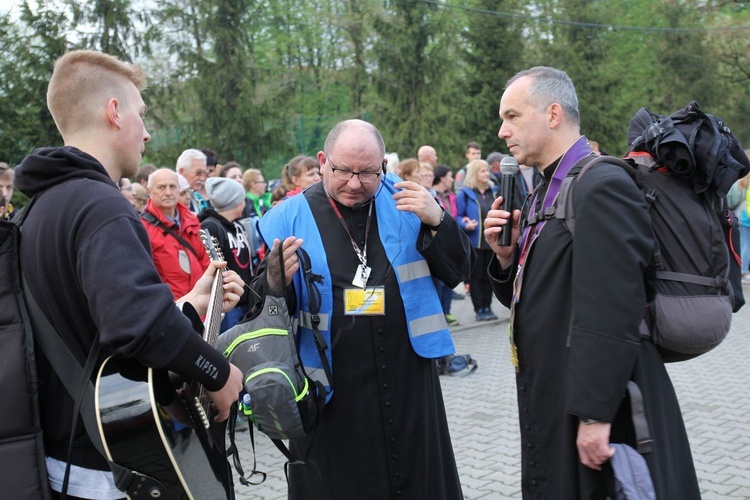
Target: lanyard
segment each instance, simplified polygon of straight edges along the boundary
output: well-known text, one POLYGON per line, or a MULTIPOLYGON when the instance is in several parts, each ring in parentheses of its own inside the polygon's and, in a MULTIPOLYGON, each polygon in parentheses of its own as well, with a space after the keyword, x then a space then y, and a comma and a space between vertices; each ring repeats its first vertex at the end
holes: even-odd
POLYGON ((374 199, 371 200, 369 208, 365 230, 365 240, 364 247, 361 251, 360 249, 354 240, 336 204, 326 190, 325 190, 329 203, 333 209, 339 221, 350 239, 353 248, 364 269, 367 268, 367 243, 371 220, 372 209, 374 204, 374 199))
MULTIPOLYGON (((518 372, 520 368, 518 358, 517 347, 514 341, 514 336, 513 332, 516 308, 517 304, 520 300, 526 260, 533 244, 539 236, 547 220, 543 219, 533 225, 529 225, 525 228, 519 244, 520 250, 518 267, 513 287, 513 295, 511 303, 511 314, 509 324, 510 354, 512 363, 518 372)), ((581 136, 566 152, 561 159, 543 199, 541 209, 536 213, 544 214, 547 209, 554 205, 563 181, 573 167, 583 158, 593 153, 592 152, 585 137, 581 136)), ((536 209, 539 194, 537 193, 534 197, 530 206, 532 211, 536 209)))

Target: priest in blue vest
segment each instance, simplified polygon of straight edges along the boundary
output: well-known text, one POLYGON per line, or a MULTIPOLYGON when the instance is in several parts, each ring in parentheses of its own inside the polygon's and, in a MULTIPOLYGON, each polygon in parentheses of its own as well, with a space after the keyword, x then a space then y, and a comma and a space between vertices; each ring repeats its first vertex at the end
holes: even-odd
POLYGON ((472 246, 451 215, 442 210, 425 188, 386 172, 384 139, 374 126, 361 120, 346 120, 334 126, 317 156, 323 180, 273 208, 259 222, 260 233, 269 247, 284 242, 287 271, 293 282, 290 304, 299 320, 301 357, 309 376, 332 390, 313 439, 292 440, 290 446, 299 456, 310 450, 307 465, 290 467, 290 499, 367 499, 400 498, 463 499, 448 428, 439 379, 432 360, 455 352, 433 281, 433 276, 453 287, 468 278, 472 260, 472 246), (328 380, 312 336, 307 288, 302 285, 293 251, 302 245, 310 256, 313 272, 323 276, 319 329, 330 347, 328 354, 333 380, 328 380))

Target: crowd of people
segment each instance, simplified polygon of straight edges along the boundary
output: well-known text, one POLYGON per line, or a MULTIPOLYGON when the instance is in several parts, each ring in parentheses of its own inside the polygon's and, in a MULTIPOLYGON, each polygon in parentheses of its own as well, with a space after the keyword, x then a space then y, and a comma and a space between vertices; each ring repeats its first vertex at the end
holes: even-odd
MULTIPOLYGON (((299 320, 300 357, 308 375, 333 390, 314 435, 291 442, 291 450, 309 450, 308 461, 289 465, 290 499, 406 498, 463 499, 435 362, 455 353, 449 329, 459 323, 450 310, 456 287, 464 282, 478 322, 498 319, 491 306, 493 294, 511 311, 511 339, 517 372, 523 498, 606 498, 613 493, 612 443, 634 444, 625 388, 629 381, 641 382, 655 445, 645 457, 657 499, 690 499, 701 497, 679 406, 668 375, 653 343, 641 341, 638 328, 646 300, 643 278, 653 244, 642 198, 621 168, 605 164, 586 176, 575 191, 579 201, 575 236, 556 219, 522 227, 522 219, 549 206, 570 166, 596 151, 581 133, 576 90, 565 72, 544 66, 522 71, 508 81, 499 98, 499 135, 520 165, 510 210, 502 203, 500 165, 506 154, 494 151, 483 160, 481 146, 473 140, 465 145, 466 164, 457 170, 439 162, 436 149, 426 144, 403 160, 387 152, 380 130, 363 120, 344 120, 333 127, 316 156, 295 156, 281 170, 279 186, 271 190, 262 171, 221 159, 210 149, 188 148, 167 168, 139 164, 150 136, 144 127, 143 76, 139 67, 95 51, 72 51, 56 62, 47 102, 66 146, 36 150, 14 170, 0 162, 0 215, 13 217, 12 186, 29 196, 42 193, 24 227, 22 267, 39 302, 77 352, 85 354, 97 340, 110 352, 171 370, 204 383, 224 419, 241 390, 240 371, 197 337, 175 303, 188 302, 205 312, 206 279, 216 267, 203 250, 200 228, 215 238, 226 262, 223 331, 242 320, 281 272, 278 260, 263 261, 268 249, 282 248, 291 313, 299 320), (300 275, 296 249, 305 247, 316 273, 322 275, 319 329, 324 338, 333 379, 327 381, 308 322, 311 299, 300 275), (194 366, 198 355, 216 367, 213 378, 194 366), (61 297, 49 281, 62 279, 69 294, 61 297), (511 230, 512 244, 502 247, 499 236, 511 230)), ((68 411, 45 421, 52 490, 59 492, 73 405, 54 374, 45 369, 43 399, 68 411)), ((121 498, 106 467, 79 427, 80 453, 74 453, 69 494, 81 498, 121 498)), ((741 200, 750 199, 745 178, 741 200)))

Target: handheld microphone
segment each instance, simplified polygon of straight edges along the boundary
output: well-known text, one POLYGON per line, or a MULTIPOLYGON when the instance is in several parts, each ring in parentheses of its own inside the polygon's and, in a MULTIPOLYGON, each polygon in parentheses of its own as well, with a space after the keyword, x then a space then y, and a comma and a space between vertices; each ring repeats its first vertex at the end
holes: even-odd
MULTIPOLYGON (((515 189, 515 176, 519 169, 518 161, 512 156, 507 156, 501 160, 500 168, 501 176, 501 195, 503 198, 501 209, 508 212, 512 212, 513 202, 513 196, 515 189)), ((503 228, 498 240, 498 246, 511 246, 512 224, 512 217, 503 228)))

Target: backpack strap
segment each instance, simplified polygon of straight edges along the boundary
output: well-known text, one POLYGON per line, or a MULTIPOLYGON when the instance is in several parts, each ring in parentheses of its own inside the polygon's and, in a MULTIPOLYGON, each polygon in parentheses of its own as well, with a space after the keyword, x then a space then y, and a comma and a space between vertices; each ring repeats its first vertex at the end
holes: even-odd
MULTIPOLYGON (((50 363, 54 371, 72 396, 77 394, 74 413, 80 416, 91 442, 103 458, 107 457, 95 419, 94 390, 91 380, 101 349, 98 332, 83 369, 79 363, 46 317, 31 293, 25 278, 23 276, 23 290, 34 337, 50 363)), ((111 461, 107 460, 114 477, 117 488, 131 496, 140 492, 147 491, 166 493, 164 486, 157 480, 139 472, 121 466, 111 461)), ((69 477, 71 449, 78 419, 73 418, 63 490, 67 491, 67 482, 69 477)))
POLYGON ((165 235, 169 234, 173 237, 184 247, 188 250, 200 260, 200 256, 192 246, 192 245, 183 238, 174 230, 174 226, 170 227, 165 224, 152 214, 148 212, 143 212, 140 216, 142 219, 161 229, 165 235))
MULTIPOLYGON (((330 391, 326 391, 324 385, 319 381, 314 382, 317 397, 316 404, 316 415, 315 425, 311 432, 311 437, 307 450, 300 458, 296 457, 281 439, 270 439, 276 447, 287 459, 285 466, 285 473, 287 477, 287 484, 289 484, 288 469, 290 465, 305 465, 311 451, 315 436, 315 432, 322 415, 327 396, 333 389, 333 377, 326 353, 329 348, 328 344, 319 330, 320 316, 321 293, 316 284, 323 282, 323 276, 312 273, 311 263, 308 253, 300 247, 297 252, 300 268, 303 274, 303 284, 307 289, 308 293, 310 314, 314 340, 320 357, 321 363, 329 383, 330 391)), ((283 255, 283 241, 279 246, 278 254, 280 270, 281 290, 286 290, 287 287, 283 255)), ((307 377, 304 367, 300 365, 303 375, 307 377)), ((253 443, 252 425, 250 425, 251 441, 253 443)), ((273 258, 273 254, 269 254, 268 259, 273 258)))
POLYGON ((637 447, 636 448, 639 453, 643 454, 651 452, 653 441, 651 437, 650 430, 645 413, 642 394, 637 384, 631 380, 627 385, 627 390, 630 400, 631 414, 635 435, 637 447))
MULTIPOLYGON (((24 315, 28 314, 28 323, 31 327, 35 341, 41 348, 56 375, 60 378, 69 394, 75 398, 74 415, 79 415, 93 445, 107 462, 112 471, 116 487, 130 496, 146 491, 166 494, 166 489, 159 481, 144 474, 128 469, 108 460, 95 418, 94 389, 91 379, 101 352, 98 332, 83 368, 49 321, 32 294, 25 276, 19 269, 21 277, 23 302, 26 307, 21 309, 24 315)), ((62 491, 64 496, 67 491, 71 463, 72 449, 78 418, 73 419, 62 491)), ((33 196, 17 215, 14 221, 20 229, 39 194, 33 196)))
POLYGON ((572 235, 574 234, 575 224, 575 214, 573 208, 573 201, 572 190, 575 185, 586 172, 596 165, 602 163, 614 164, 621 167, 626 170, 631 177, 634 177, 635 171, 633 167, 622 159, 610 156, 588 156, 583 159, 571 169, 571 173, 564 179, 554 207, 554 213, 553 218, 562 219, 566 227, 572 235))
POLYGON ((321 320, 319 315, 321 300, 321 293, 316 283, 323 283, 323 276, 313 273, 311 267, 311 263, 308 253, 300 247, 297 252, 301 268, 303 272, 305 286, 307 287, 312 327, 315 341, 323 368, 326 376, 329 382, 330 392, 333 390, 333 380, 332 371, 325 351, 329 348, 325 339, 319 330, 319 325, 321 320))

